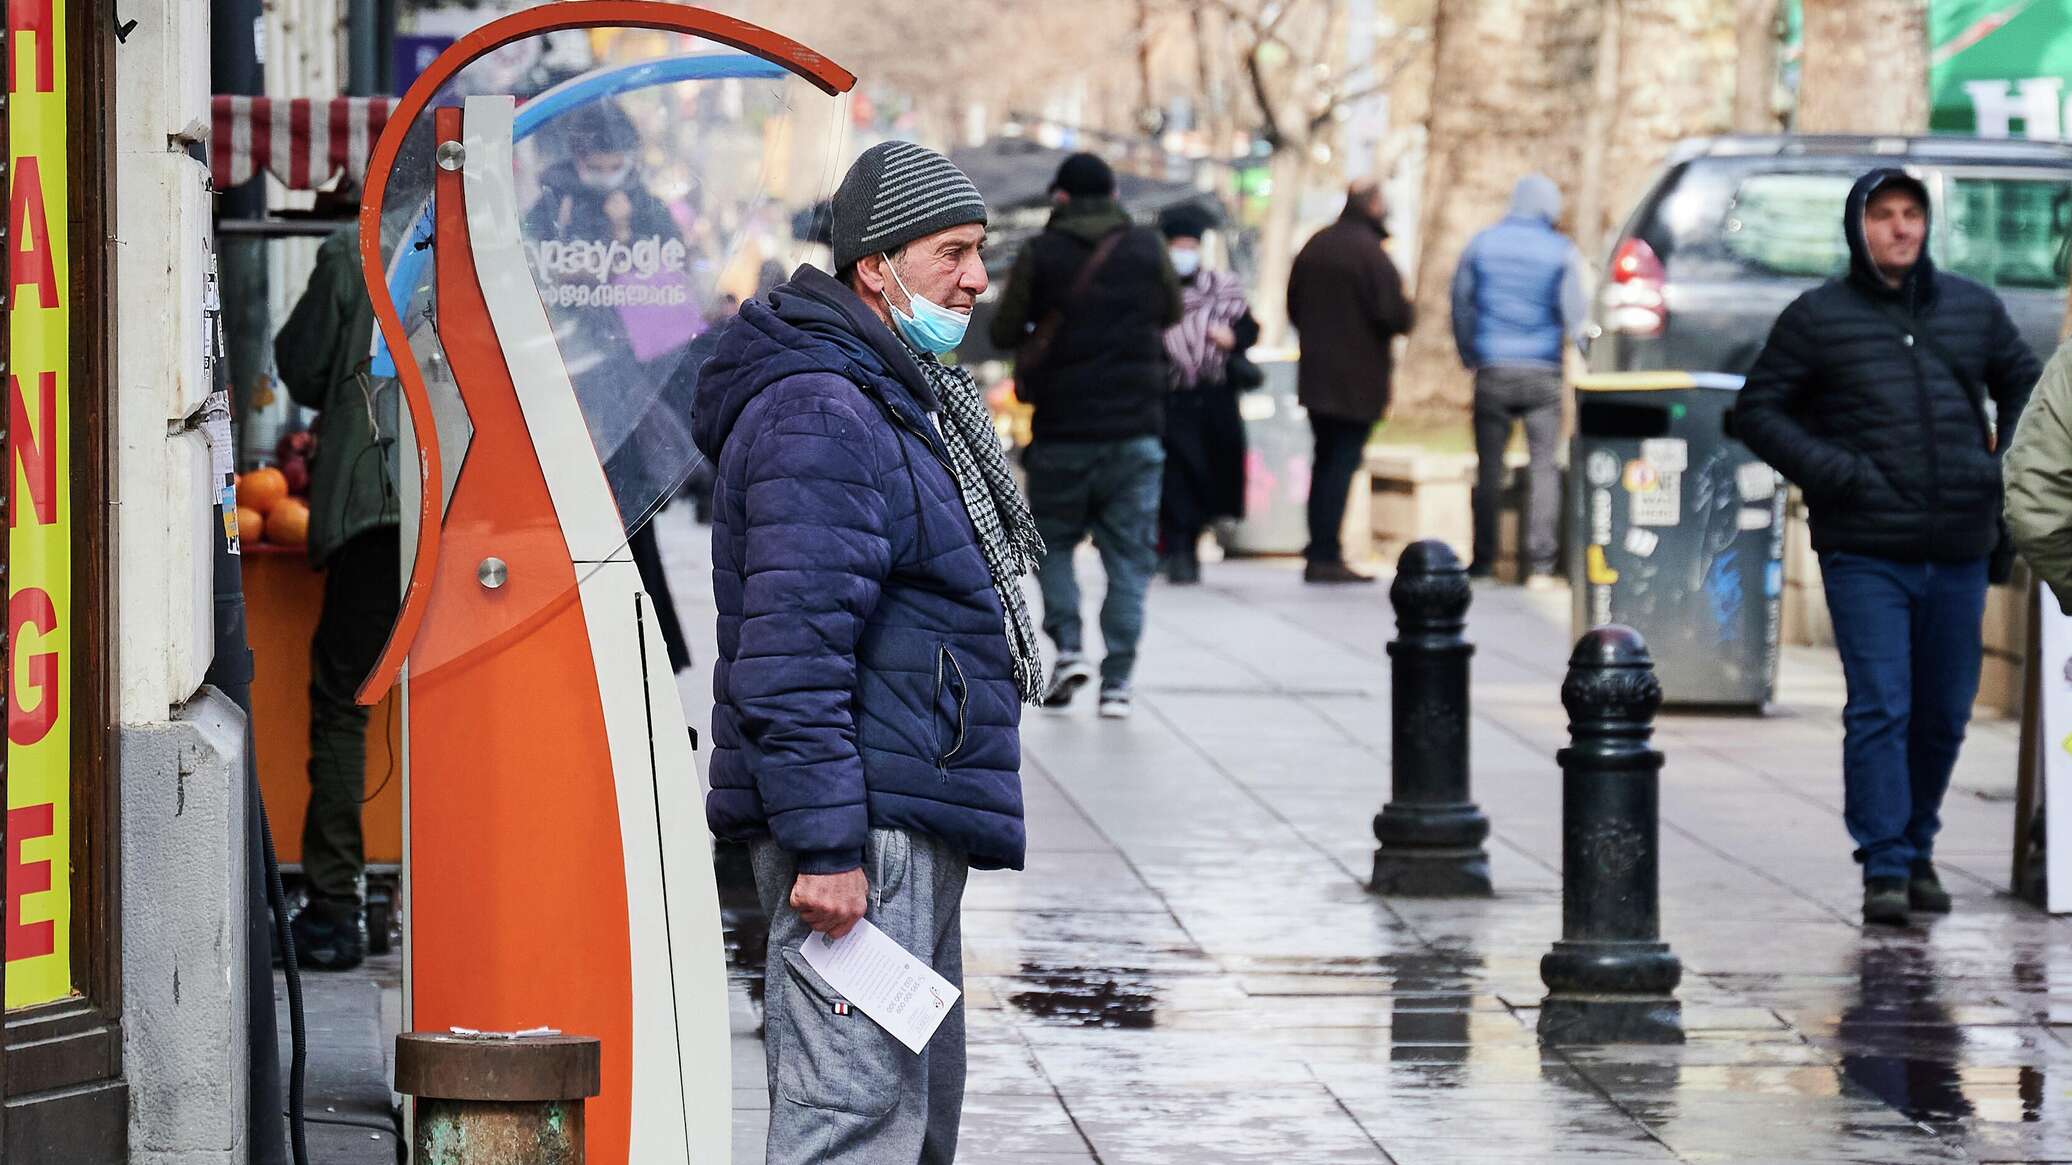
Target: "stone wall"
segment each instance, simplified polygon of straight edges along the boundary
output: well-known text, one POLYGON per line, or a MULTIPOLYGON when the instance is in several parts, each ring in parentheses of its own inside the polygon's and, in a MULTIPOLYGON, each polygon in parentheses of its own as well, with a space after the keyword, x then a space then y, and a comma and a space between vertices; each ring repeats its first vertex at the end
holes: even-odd
POLYGON ((238 1165, 245 1161, 249 1063, 247 1044, 246 720, 239 708, 213 687, 204 687, 166 723, 125 726, 121 734, 124 1068, 131 1088, 130 1161, 135 1165, 238 1165))

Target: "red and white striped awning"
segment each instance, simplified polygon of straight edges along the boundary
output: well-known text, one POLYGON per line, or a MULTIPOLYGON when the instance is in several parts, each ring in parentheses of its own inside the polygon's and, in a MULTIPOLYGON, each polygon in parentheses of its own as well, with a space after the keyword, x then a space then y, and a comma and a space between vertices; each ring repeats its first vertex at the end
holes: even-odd
POLYGON ((393 98, 280 99, 216 94, 213 99, 212 142, 210 152, 212 176, 217 190, 239 186, 264 169, 291 189, 320 189, 341 171, 360 184, 373 146, 396 102, 393 98))

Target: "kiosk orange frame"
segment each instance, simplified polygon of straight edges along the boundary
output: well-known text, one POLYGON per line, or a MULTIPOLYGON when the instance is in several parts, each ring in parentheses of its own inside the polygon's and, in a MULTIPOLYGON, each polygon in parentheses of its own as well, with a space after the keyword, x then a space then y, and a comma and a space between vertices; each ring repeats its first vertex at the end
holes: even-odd
POLYGON ((462 106, 430 110, 435 154, 405 150, 406 138, 445 85, 469 63, 513 41, 561 30, 621 27, 683 33, 764 58, 834 96, 853 86, 853 75, 793 41, 740 21, 668 3, 567 0, 500 19, 463 38, 438 58, 397 105, 371 158, 360 220, 362 259, 381 335, 394 359, 417 457, 414 553, 395 630, 358 698, 372 705, 400 682, 404 701, 405 1028, 498 1031, 547 1026, 602 1039, 604 1088, 587 1113, 588 1154, 601 1165, 704 1165, 730 1157, 731 1084, 722 936, 695 760, 661 639, 624 540, 626 532, 521 246, 510 96, 468 96, 462 106), (433 396, 388 281, 381 236, 384 194, 404 154, 431 168, 436 346, 472 430, 448 498, 433 396))

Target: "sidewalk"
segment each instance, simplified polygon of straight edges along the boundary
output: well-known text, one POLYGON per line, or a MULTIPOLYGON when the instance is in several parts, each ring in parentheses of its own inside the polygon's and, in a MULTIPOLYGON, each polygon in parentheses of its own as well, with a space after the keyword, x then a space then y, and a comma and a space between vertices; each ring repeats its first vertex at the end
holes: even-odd
MULTIPOLYGON (((1683 960, 1687 1046, 1542 1052, 1534 1035, 1539 959, 1559 933, 1559 776, 1552 755, 1566 740, 1558 689, 1570 643, 1561 602, 1502 588, 1478 590, 1468 632, 1475 644, 1474 797, 1493 820, 1494 901, 1381 901, 1363 890, 1374 844, 1369 822, 1388 794, 1387 656, 1393 625, 1384 589, 1307 589, 1287 564, 1212 565, 1201 589, 1154 588, 1136 719, 1103 723, 1089 706, 1027 716, 1023 741, 1032 851, 1027 872, 975 874, 965 909, 972 1067, 960 1161, 970 1165, 1559 1161, 1911 1162, 2072 1160, 2071 1049, 2072 961, 2072 930, 1998 894, 2007 876, 2016 731, 2004 721, 1976 726, 1948 803, 1940 859, 1959 911, 1925 928, 1867 937, 1857 921, 1859 879, 1841 823, 1839 673, 1827 653, 1787 652, 1780 707, 1768 718, 1666 717, 1661 721, 1663 934, 1683 960)), ((736 966, 736 1161, 760 1162, 765 1111, 755 966, 736 966)), ((712 660, 706 533, 680 507, 657 520, 677 599, 701 665, 712 660)), ((702 730, 710 674, 701 667, 680 682, 702 730)))

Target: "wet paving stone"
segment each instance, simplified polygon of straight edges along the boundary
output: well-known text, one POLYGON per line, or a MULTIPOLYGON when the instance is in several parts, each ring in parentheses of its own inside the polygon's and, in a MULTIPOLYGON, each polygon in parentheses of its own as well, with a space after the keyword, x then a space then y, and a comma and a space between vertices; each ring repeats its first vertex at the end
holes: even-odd
MULTIPOLYGON (((1538 1042, 1539 961, 1560 931, 1559 685, 1568 644, 1563 610, 1505 588, 1477 589, 1468 632, 1477 645, 1473 796, 1492 818, 1497 897, 1479 901, 1380 900, 1365 890, 1374 814, 1388 797, 1388 641, 1394 625, 1384 595, 1321 594, 1275 563, 1219 563, 1199 589, 1154 588, 1134 720, 1102 723, 1086 708, 1024 718, 1029 869, 974 874, 965 907, 969 1087, 959 1161, 967 1165, 1278 1165, 1623 1162, 2072 1162, 2072 927, 2001 896, 2009 807, 1999 797, 2017 750, 2008 725, 1975 725, 1960 764, 1938 856, 1959 912, 1903 930, 1867 934, 1856 921, 1858 887, 1839 813, 1839 689, 1831 654, 1787 651, 1779 714, 1760 720, 1690 715, 1664 719, 1662 932, 1684 962, 1685 1045, 1548 1049, 1538 1042)), ((766 1114, 759 1035, 763 946, 749 887, 724 889, 735 1040, 736 1161, 759 1161, 766 1114)), ((687 626, 711 634, 703 538, 671 511, 660 536, 687 626)))

